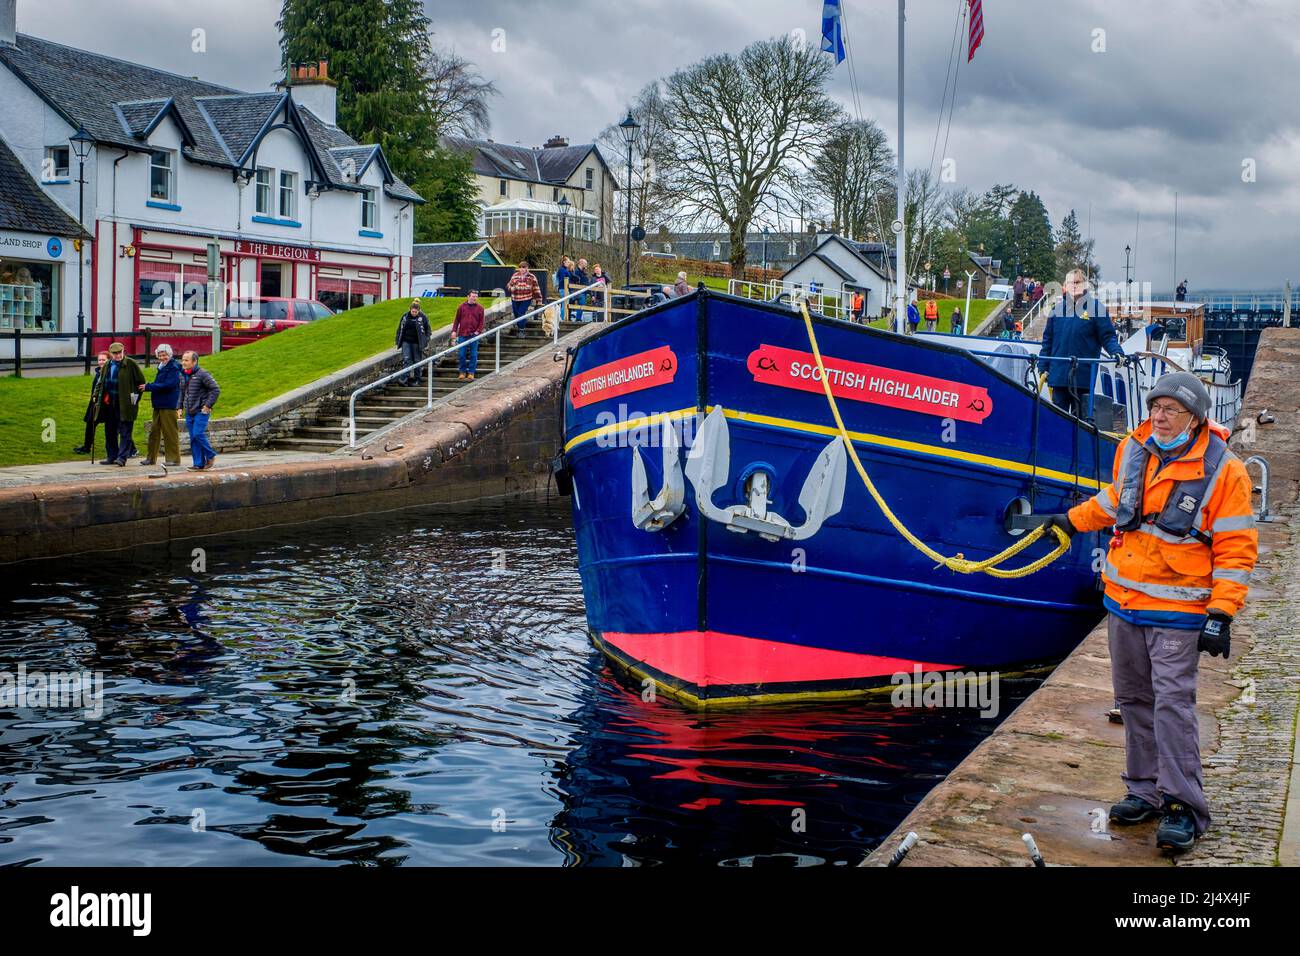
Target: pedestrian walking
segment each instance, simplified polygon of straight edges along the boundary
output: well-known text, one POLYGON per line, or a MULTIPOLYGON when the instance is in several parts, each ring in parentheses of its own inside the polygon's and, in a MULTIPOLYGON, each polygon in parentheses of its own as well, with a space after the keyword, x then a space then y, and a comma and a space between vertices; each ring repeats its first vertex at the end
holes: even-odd
POLYGON ((103 391, 104 413, 100 418, 105 422, 106 458, 100 464, 125 466, 127 460, 139 453, 133 439, 133 430, 137 416, 139 399, 145 382, 143 372, 134 360, 125 354, 124 346, 117 341, 109 346, 109 360, 106 367, 103 391))
POLYGON ((1227 447, 1230 430, 1212 420, 1210 394, 1194 373, 1174 372, 1162 376, 1146 396, 1151 416, 1125 439, 1114 459, 1112 483, 1065 514, 1050 516, 1050 523, 1069 534, 1115 528, 1103 573, 1113 687, 1125 732, 1125 797, 1110 808, 1109 818, 1119 825, 1160 817, 1154 841, 1160 850, 1187 851, 1212 823, 1203 785, 1196 702, 1199 653, 1229 657, 1231 623, 1243 605, 1258 551, 1250 478, 1242 462, 1227 447))
POLYGON ((924 315, 926 324, 926 331, 931 332, 936 331, 939 315, 937 301, 934 299, 927 299, 925 305, 925 311, 924 315))
POLYGON ((108 364, 109 357, 107 351, 100 351, 97 356, 97 365, 94 371, 89 400, 83 418, 85 425, 83 444, 72 449, 74 454, 89 454, 93 456, 96 429, 100 418, 100 409, 102 401, 105 366, 108 364))
MULTIPOLYGON (((529 264, 526 259, 519 263, 516 271, 507 283, 507 291, 511 298, 513 317, 518 320, 536 307, 541 305, 542 296, 539 284, 529 269, 529 264)), ((526 318, 514 323, 509 335, 516 336, 523 334, 528 324, 526 318)))
POLYGON ((152 404, 152 420, 148 440, 146 457, 141 460, 140 465, 155 465, 161 442, 166 465, 180 466, 180 451, 177 412, 181 403, 181 364, 175 359, 172 347, 164 342, 154 350, 158 363, 154 381, 140 386, 140 391, 149 393, 152 404))
POLYGON ((951 328, 951 334, 958 335, 963 335, 963 317, 959 306, 954 308, 950 318, 951 328))
MULTIPOLYGON (((582 288, 591 284, 593 280, 588 271, 588 261, 584 258, 579 258, 573 272, 571 285, 582 288)), ((594 317, 589 312, 575 308, 574 313, 574 319, 578 322, 593 321, 594 317)), ((586 305, 589 300, 589 293, 584 292, 575 297, 574 301, 575 305, 586 305)))
POLYGON ((193 464, 188 470, 197 471, 210 469, 216 458, 216 453, 207 436, 207 429, 212 411, 220 394, 220 388, 207 370, 200 367, 198 354, 194 351, 187 351, 182 355, 181 406, 177 411, 177 418, 185 415, 193 464))
POLYGON ((431 335, 431 327, 418 299, 411 302, 407 311, 403 313, 397 328, 395 343, 402 353, 402 368, 409 370, 398 379, 403 385, 411 386, 421 385, 424 368, 417 365, 427 348, 431 335))
POLYGON ((460 345, 457 351, 459 380, 474 380, 477 369, 478 353, 478 341, 469 342, 485 330, 485 314, 482 306, 478 303, 476 291, 471 290, 468 294, 466 301, 459 306, 455 315, 452 326, 452 334, 460 345))

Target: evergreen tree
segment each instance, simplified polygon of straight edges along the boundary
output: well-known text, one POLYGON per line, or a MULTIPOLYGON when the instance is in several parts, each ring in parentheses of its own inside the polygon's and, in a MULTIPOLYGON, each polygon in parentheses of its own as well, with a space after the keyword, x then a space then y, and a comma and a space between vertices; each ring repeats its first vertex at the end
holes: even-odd
POLYGON ((1051 225, 1046 208, 1036 193, 1022 191, 1011 205, 1007 219, 1010 242, 1009 257, 1013 270, 1018 259, 1020 275, 1034 276, 1046 282, 1055 268, 1055 259, 1051 225))
POLYGON ((1099 270, 1093 258, 1094 239, 1084 240, 1080 231, 1076 213, 1072 208, 1062 222, 1054 252, 1058 279, 1062 278, 1071 268, 1083 268, 1095 279, 1099 277, 1099 270))
POLYGON ((330 75, 337 84, 337 124, 361 144, 379 143, 394 172, 429 202, 416 210, 416 235, 441 239, 473 238, 475 213, 470 166, 439 148, 424 65, 430 53, 429 22, 420 0, 283 0, 280 21, 283 65, 328 59, 330 75), (462 174, 463 184, 454 179, 462 174))

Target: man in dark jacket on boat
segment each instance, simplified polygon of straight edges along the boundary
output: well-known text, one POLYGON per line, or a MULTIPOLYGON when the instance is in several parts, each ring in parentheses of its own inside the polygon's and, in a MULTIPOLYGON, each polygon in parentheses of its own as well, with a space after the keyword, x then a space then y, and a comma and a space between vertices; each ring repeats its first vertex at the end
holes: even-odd
POLYGON ((1103 348, 1123 364, 1127 362, 1105 305, 1094 295, 1089 295, 1089 284, 1082 269, 1074 269, 1068 273, 1063 284, 1063 294, 1048 319, 1043 335, 1040 355, 1045 361, 1052 401, 1067 412, 1080 417, 1087 415, 1092 382, 1096 373, 1095 362, 1071 363, 1070 359, 1098 359, 1103 348))

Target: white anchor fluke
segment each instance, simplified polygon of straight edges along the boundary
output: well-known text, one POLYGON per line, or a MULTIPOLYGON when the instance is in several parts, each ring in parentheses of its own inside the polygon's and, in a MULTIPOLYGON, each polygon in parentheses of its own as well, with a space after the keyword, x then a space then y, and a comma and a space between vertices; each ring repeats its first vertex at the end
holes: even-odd
POLYGON ((639 450, 633 446, 631 483, 632 487, 632 521, 637 528, 652 532, 662 530, 679 517, 685 511, 685 490, 683 476, 678 454, 680 445, 671 420, 664 418, 661 437, 663 484, 658 494, 650 499, 647 473, 639 450))
POLYGON ((838 513, 842 506, 845 487, 847 458, 843 442, 836 437, 822 450, 805 480, 798 499, 807 517, 803 524, 794 527, 781 514, 768 510, 771 477, 764 471, 756 470, 746 482, 747 504, 719 508, 712 502, 713 494, 728 483, 730 458, 728 425, 723 409, 716 405, 701 424, 687 458, 685 473, 695 489, 696 505, 703 517, 722 524, 730 530, 740 533, 752 531, 769 541, 806 539, 817 533, 826 519, 838 513))

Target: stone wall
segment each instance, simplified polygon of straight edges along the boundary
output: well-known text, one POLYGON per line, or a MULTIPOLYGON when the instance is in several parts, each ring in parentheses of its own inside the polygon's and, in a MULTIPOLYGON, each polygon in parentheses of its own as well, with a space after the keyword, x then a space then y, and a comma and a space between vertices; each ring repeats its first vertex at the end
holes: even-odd
POLYGON ((459 389, 427 411, 390 432, 384 444, 395 450, 370 456, 364 449, 298 462, 195 473, 183 472, 159 479, 128 475, 117 481, 35 485, 0 489, 0 563, 135 546, 338 516, 530 493, 544 489, 550 479, 548 464, 560 447, 559 416, 564 363, 554 357, 602 327, 594 323, 561 339, 556 349, 545 349, 508 369, 459 389))

